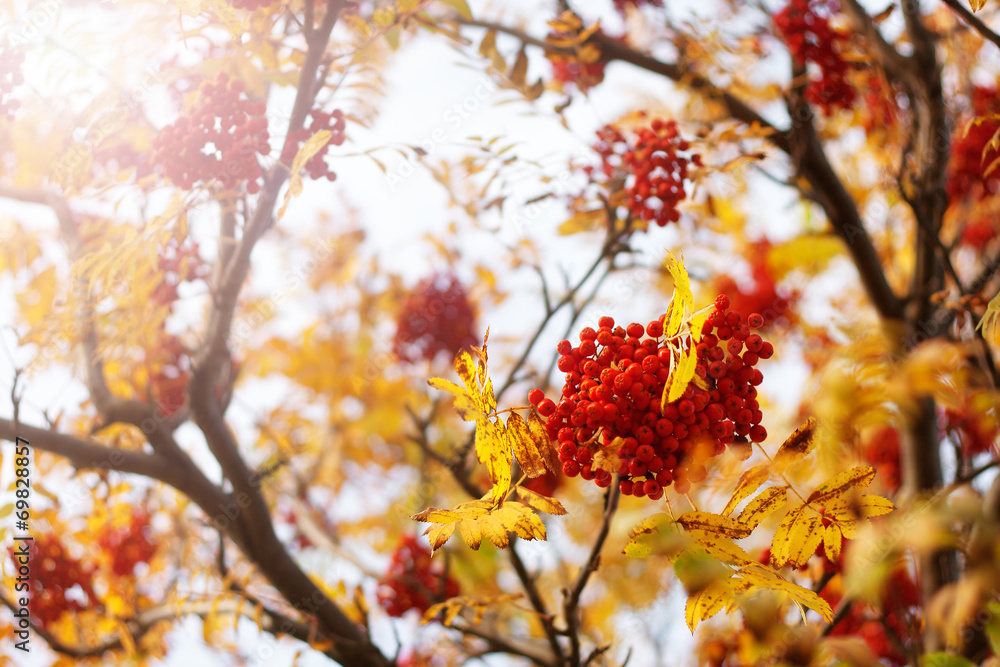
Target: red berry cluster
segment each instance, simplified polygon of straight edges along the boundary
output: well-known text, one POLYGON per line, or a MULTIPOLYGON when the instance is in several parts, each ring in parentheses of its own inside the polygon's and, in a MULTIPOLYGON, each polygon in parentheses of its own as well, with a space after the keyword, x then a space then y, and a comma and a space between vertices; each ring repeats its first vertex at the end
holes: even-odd
MULTIPOLYGON (((948 166, 948 178, 946 189, 950 203, 962 203, 968 200, 977 201, 994 195, 1000 192, 1000 170, 995 170, 988 176, 984 175, 987 167, 1000 157, 1000 150, 993 148, 986 150, 991 139, 1000 128, 1000 120, 988 119, 969 125, 962 123, 957 127, 951 143, 951 153, 948 166)), ((976 87, 973 92, 971 102, 971 110, 974 117, 979 117, 995 114, 999 111, 996 102, 998 91, 994 88, 976 87)))
POLYGON ((582 93, 603 82, 604 77, 605 63, 601 61, 590 63, 584 63, 578 60, 560 59, 552 59, 553 79, 562 86, 569 84, 575 85, 582 93))
POLYGON ((116 576, 123 577, 132 575, 136 566, 140 563, 148 563, 156 553, 156 545, 149 540, 150 524, 150 514, 144 510, 140 509, 133 511, 131 519, 128 525, 123 527, 109 527, 98 537, 97 542, 111 557, 111 569, 116 576))
POLYGON ((157 363, 150 377, 151 392, 159 413, 167 419, 175 415, 186 405, 188 382, 190 378, 190 356, 177 337, 165 333, 156 353, 157 359, 163 359, 162 363, 157 363))
POLYGON ((20 106, 20 101, 12 98, 11 94, 16 86, 23 84, 24 78, 21 70, 21 66, 24 60, 24 52, 17 49, 0 48, 0 117, 5 117, 9 121, 14 120, 14 114, 20 106))
POLYGON ((681 219, 677 205, 686 198, 685 182, 690 164, 701 166, 701 156, 693 153, 690 157, 680 154, 690 149, 689 142, 681 138, 674 120, 653 119, 649 127, 639 128, 630 140, 612 126, 606 126, 597 132, 598 139, 592 148, 601 156, 601 166, 596 175, 593 166, 584 166, 584 171, 592 181, 614 187, 617 182, 623 181, 628 208, 633 215, 645 221, 654 221, 661 227, 681 219))
POLYGON ((205 85, 201 92, 199 105, 160 132, 153 142, 154 162, 161 165, 165 176, 182 188, 191 189, 196 183, 217 180, 226 188, 231 188, 246 180, 248 194, 260 192, 262 172, 257 156, 270 154, 269 136, 265 114, 266 108, 264 101, 250 101, 245 95, 243 81, 229 79, 227 74, 221 72, 214 82, 205 85))
POLYGON ((431 552, 412 535, 403 535, 393 555, 392 561, 377 591, 378 603, 390 616, 399 617, 411 609, 416 609, 422 613, 437 601, 453 597, 459 594, 459 584, 452 578, 445 575, 441 566, 432 562, 431 552))
POLYGON ((792 308, 799 295, 794 291, 789 291, 779 288, 767 260, 771 245, 769 241, 763 240, 751 243, 746 258, 750 265, 752 281, 737 280, 726 274, 719 274, 713 282, 712 287, 716 292, 729 295, 732 303, 731 308, 740 312, 755 312, 761 314, 764 319, 763 329, 767 330, 772 327, 780 316, 791 320, 794 315, 792 308))
POLYGON ((819 76, 811 76, 806 91, 806 97, 813 104, 818 106, 827 117, 840 109, 852 108, 857 98, 857 89, 847 80, 851 65, 844 57, 849 36, 833 28, 830 18, 840 10, 838 0, 792 0, 789 4, 775 16, 774 20, 794 59, 806 65, 812 65, 818 70, 819 76))
POLYGON ((346 138, 344 132, 346 125, 344 113, 338 109, 328 113, 313 108, 308 118, 308 127, 301 128, 287 137, 281 156, 281 161, 290 166, 301 144, 319 131, 328 130, 332 133, 331 140, 306 162, 305 167, 307 174, 314 180, 325 177, 332 182, 337 178, 336 174, 327 164, 325 160, 329 147, 342 145, 346 138))
POLYGON ((443 351, 452 357, 461 350, 474 346, 478 343, 474 329, 475 314, 464 287, 453 273, 435 273, 420 282, 415 289, 404 301, 397 322, 397 330, 393 345, 396 356, 403 361, 414 363, 420 359, 431 360, 443 351))
MULTIPOLYGON (((97 597, 91 586, 94 568, 70 556, 56 534, 50 532, 35 535, 35 539, 29 543, 30 572, 29 577, 30 602, 29 607, 32 616, 40 625, 45 626, 55 622, 66 612, 79 612, 96 604, 97 597), (79 594, 66 595, 73 587, 78 587, 86 601, 81 603, 79 594)), ((7 549, 14 563, 16 572, 19 564, 12 546, 7 549)))
POLYGON ((580 344, 575 348, 567 339, 558 343, 558 369, 567 375, 558 405, 537 388, 529 392, 529 401, 547 421, 548 436, 557 442, 565 476, 579 475, 603 488, 611 485, 612 473, 592 465, 597 441, 605 448, 621 437, 619 477, 622 494, 658 499, 672 482, 681 494, 688 490, 691 482, 701 481, 707 472, 702 464, 688 456, 701 441, 711 445, 710 455, 718 454, 739 435, 761 443, 766 437, 756 391, 764 376, 753 366, 773 355, 773 347, 750 329, 762 326, 763 318, 755 312, 744 321, 741 313, 729 309, 729 298, 720 294, 696 347, 698 385, 693 382, 679 399, 661 408, 661 395, 670 376, 669 364, 674 351, 663 339, 663 317, 644 326, 638 323, 616 328, 612 317, 601 317, 598 330, 588 327, 579 332, 580 344))
POLYGON ((941 429, 952 436, 957 442, 964 457, 968 458, 998 449, 998 435, 1000 435, 1000 421, 997 416, 997 401, 990 392, 978 391, 966 396, 961 406, 944 409, 939 416, 939 424, 941 429))
POLYGON ((899 487, 901 482, 900 441, 899 433, 893 426, 883 426, 873 433, 861 447, 864 460, 877 469, 878 478, 888 491, 895 492, 899 487))

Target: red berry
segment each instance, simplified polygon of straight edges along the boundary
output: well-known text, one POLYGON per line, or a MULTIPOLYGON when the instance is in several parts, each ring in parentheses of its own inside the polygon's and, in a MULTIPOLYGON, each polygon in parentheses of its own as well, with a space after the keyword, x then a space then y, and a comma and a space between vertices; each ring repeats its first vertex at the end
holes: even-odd
POLYGON ((529 391, 528 398, 530 404, 536 406, 545 398, 544 392, 540 389, 536 388, 529 391))

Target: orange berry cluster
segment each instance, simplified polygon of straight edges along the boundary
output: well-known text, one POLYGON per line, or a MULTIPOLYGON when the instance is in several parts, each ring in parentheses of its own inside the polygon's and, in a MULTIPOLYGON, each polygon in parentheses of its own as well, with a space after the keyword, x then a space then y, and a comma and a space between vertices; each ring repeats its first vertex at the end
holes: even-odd
POLYGON ((336 173, 331 170, 325 160, 329 147, 342 145, 346 138, 344 132, 346 125, 344 113, 338 109, 328 113, 313 108, 307 120, 309 126, 301 128, 287 137, 281 156, 281 161, 290 166, 301 144, 319 131, 326 130, 332 131, 330 141, 306 162, 305 169, 310 178, 315 180, 324 177, 331 182, 337 179, 336 173))
POLYGON ((601 61, 590 63, 584 63, 578 60, 560 59, 552 59, 553 75, 554 80, 562 86, 569 84, 575 85, 581 92, 585 92, 589 89, 601 83, 604 79, 605 63, 601 61))
POLYGON ((594 182, 610 186, 623 178, 627 205, 633 215, 645 221, 653 221, 661 227, 681 219, 677 207, 686 197, 685 181, 688 175, 689 163, 700 167, 701 159, 699 154, 688 156, 681 154, 689 150, 691 144, 680 137, 675 120, 654 119, 648 127, 639 128, 629 140, 614 126, 606 126, 597 132, 598 139, 593 148, 601 158, 600 169, 595 173, 594 166, 584 166, 583 171, 594 182))
POLYGON ((15 112, 20 106, 20 101, 12 98, 11 94, 16 86, 23 84, 24 80, 21 67, 25 57, 23 52, 17 49, 3 48, 0 52, 0 117, 5 117, 9 121, 13 121, 15 112))
POLYGON ((423 613, 437 601, 453 597, 459 594, 459 585, 454 579, 444 574, 443 568, 433 562, 430 551, 425 547, 412 535, 403 535, 393 555, 391 563, 377 591, 377 597, 380 605, 391 617, 400 617, 413 608, 423 613))
POLYGON ((269 134, 265 115, 266 107, 264 101, 250 101, 245 94, 243 81, 231 80, 227 74, 221 72, 214 82, 204 86, 201 92, 199 105, 160 132, 153 141, 154 161, 162 167, 164 175, 180 187, 190 189, 197 183, 219 182, 224 188, 231 189, 245 181, 247 193, 254 194, 261 190, 262 170, 257 157, 270 154, 269 134))
MULTIPOLYGON (((29 545, 30 571, 29 580, 30 602, 29 608, 32 616, 40 625, 45 626, 57 621, 65 612, 76 612, 84 610, 96 604, 97 597, 91 586, 94 569, 69 555, 56 533, 49 532, 35 535, 29 545), (66 595, 74 587, 78 587, 87 602, 81 602, 78 595, 66 595)), ((9 547, 8 551, 14 558, 14 547, 9 547)))
POLYGON ((852 108, 858 96, 857 89, 847 80, 851 66, 844 56, 848 37, 832 27, 831 19, 840 9, 838 0, 792 0, 789 4, 776 15, 774 20, 794 59, 803 64, 816 66, 820 77, 811 77, 806 90, 806 98, 828 116, 840 109, 852 108))
POLYGON ((594 481, 601 488, 610 486, 612 473, 592 464, 597 446, 608 447, 620 437, 618 476, 622 494, 658 499, 672 482, 681 494, 706 476, 704 465, 688 456, 700 442, 709 445, 708 455, 718 455, 734 438, 747 436, 756 443, 766 439, 756 388, 764 378, 755 365, 773 355, 773 346, 751 331, 764 323, 760 314, 751 314, 745 321, 740 313, 729 309, 729 297, 720 294, 696 347, 698 380, 687 387, 682 397, 661 407, 661 396, 670 377, 670 366, 675 350, 664 338, 664 316, 645 325, 634 322, 623 328, 610 317, 601 317, 598 330, 586 326, 580 333, 578 347, 565 339, 556 346, 560 356, 557 366, 566 376, 561 399, 557 404, 539 389, 530 390, 528 400, 545 419, 548 436, 559 443, 558 453, 564 475, 594 481))
POLYGON ((129 524, 124 527, 108 527, 98 538, 98 543, 111 557, 111 564, 112 572, 119 577, 132 575, 136 566, 140 563, 148 563, 156 553, 156 545, 149 540, 150 524, 150 514, 144 510, 134 510, 129 524))
POLYGON ((400 360, 413 363, 421 359, 432 360, 442 351, 452 357, 461 350, 478 344, 474 329, 474 311, 464 287, 453 273, 435 273, 420 282, 413 292, 406 297, 397 321, 397 330, 393 345, 394 352, 400 360))

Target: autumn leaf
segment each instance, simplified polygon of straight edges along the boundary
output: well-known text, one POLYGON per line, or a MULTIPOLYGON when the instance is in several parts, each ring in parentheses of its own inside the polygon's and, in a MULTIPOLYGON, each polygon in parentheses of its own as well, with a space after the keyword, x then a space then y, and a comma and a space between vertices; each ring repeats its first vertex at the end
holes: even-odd
POLYGON ((821 517, 817 515, 801 516, 791 525, 787 546, 783 549, 784 561, 782 565, 786 564, 790 567, 797 568, 803 566, 814 553, 823 540, 825 532, 821 517))
POLYGON ((840 556, 842 544, 842 534, 840 529, 835 525, 832 524, 826 527, 823 538, 825 554, 828 560, 833 563, 837 562, 840 556))
POLYGON ((512 412, 506 422, 506 435, 515 457, 526 475, 530 478, 538 477, 547 473, 547 466, 544 456, 540 451, 528 425, 519 414, 512 412))
POLYGON ((752 532, 751 528, 735 519, 718 515, 703 511, 690 511, 677 518, 677 522, 689 530, 694 529, 702 530, 735 539, 747 538, 752 532))
POLYGON ((715 615, 733 603, 735 596, 728 578, 714 581, 701 590, 688 597, 685 609, 685 622, 693 634, 699 623, 715 615))
POLYGON ((665 337, 670 338, 680 333, 684 323, 693 311, 694 299, 690 284, 690 280, 683 263, 683 255, 679 261, 672 253, 668 252, 664 265, 670 274, 674 282, 673 291, 673 297, 670 305, 669 318, 665 323, 664 332, 665 337))
POLYGON ((868 486, 874 478, 876 473, 875 469, 870 466, 857 466, 834 477, 816 489, 807 499, 807 503, 817 505, 824 505, 854 489, 860 489, 868 486))
POLYGON ((774 457, 775 463, 781 467, 785 467, 806 456, 816 447, 816 431, 817 423, 815 418, 810 417, 785 440, 774 457))
POLYGON ((304 184, 301 172, 307 162, 321 150, 331 139, 333 135, 330 130, 320 130, 310 137, 297 152, 290 167, 288 187, 285 193, 283 202, 276 215, 278 220, 282 219, 292 198, 297 197, 303 192, 304 184))
POLYGON ((549 438, 545 423, 536 411, 532 410, 528 415, 527 424, 537 450, 541 455, 545 466, 549 473, 556 475, 561 474, 561 463, 558 457, 558 453, 555 447, 549 438))
POLYGON ((519 498, 529 506, 539 511, 555 515, 564 515, 568 512, 558 500, 542 495, 524 487, 518 485, 516 492, 519 498))
POLYGON ((477 423, 475 441, 475 446, 478 460, 486 465, 487 472, 493 484, 492 493, 493 501, 495 505, 502 502, 510 488, 511 482, 511 467, 513 460, 511 449, 505 431, 503 422, 499 421, 495 423, 487 419, 480 419, 477 423))
POLYGON ((975 12, 984 7, 986 3, 986 0, 968 0, 972 12, 975 12))
POLYGON ((759 568, 746 568, 738 571, 738 576, 743 577, 754 587, 777 591, 783 593, 796 603, 817 612, 827 623, 833 620, 833 611, 829 604, 813 591, 786 580, 775 573, 759 568))
POLYGON ((747 505, 737 518, 738 522, 746 525, 751 530, 755 529, 765 517, 783 506, 787 500, 787 487, 782 486, 767 488, 751 501, 747 505))
POLYGON ((724 564, 736 566, 743 566, 756 562, 744 549, 728 538, 717 533, 696 529, 685 530, 685 535, 692 539, 699 547, 724 564))
POLYGON ((433 553, 453 536, 456 525, 463 539, 470 548, 478 550, 484 537, 500 549, 509 546, 509 532, 525 540, 546 540, 546 528, 533 508, 515 501, 509 501, 499 508, 485 498, 460 504, 451 510, 429 509, 412 516, 412 520, 433 523, 425 532, 429 537, 433 553))
POLYGON ((451 627, 452 623, 465 608, 473 611, 472 625, 478 625, 481 621, 486 609, 503 603, 515 601, 523 598, 521 593, 516 594, 480 595, 459 595, 442 602, 433 605, 425 611, 422 620, 423 624, 430 623, 443 613, 442 624, 447 627, 451 627))
POLYGON ((770 472, 770 464, 761 464, 744 472, 740 479, 734 492, 721 514, 725 516, 729 516, 741 502, 751 495, 768 479, 770 472))
POLYGON ((696 348, 693 344, 680 353, 680 358, 674 366, 661 398, 661 411, 669 403, 676 401, 681 397, 694 377, 697 366, 697 357, 696 348))
POLYGON ((773 537, 770 553, 770 559, 772 566, 779 568, 783 567, 788 561, 793 529, 805 512, 806 505, 796 507, 787 513, 778 526, 773 537))

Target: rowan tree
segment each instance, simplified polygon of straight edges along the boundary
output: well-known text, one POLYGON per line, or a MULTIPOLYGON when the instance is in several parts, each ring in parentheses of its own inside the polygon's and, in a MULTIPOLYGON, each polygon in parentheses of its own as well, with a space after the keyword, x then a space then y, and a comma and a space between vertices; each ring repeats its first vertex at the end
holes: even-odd
POLYGON ((156 664, 184 654, 193 622, 209 650, 243 664, 455 665, 473 662, 551 666, 680 664, 679 644, 704 665, 996 665, 1000 659, 1000 490, 998 436, 1000 76, 993 4, 930 0, 878 6, 851 0, 715 1, 703 7, 639 0, 494 5, 453 0, 136 0, 130 3, 6 3, 0 51, 0 273, 9 394, 0 423, 6 492, 0 660, 26 665, 28 647, 49 664, 156 664), (435 63, 425 80, 448 92, 441 118, 403 142, 380 140, 380 117, 408 105, 389 73, 430 49, 435 63), (402 201, 407 218, 379 219, 370 206, 402 201))

